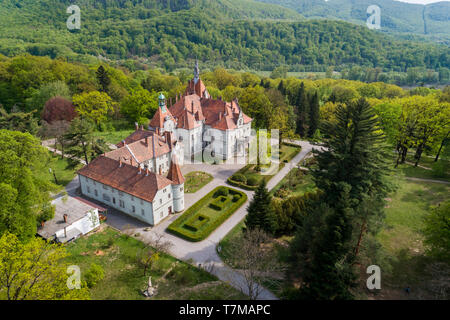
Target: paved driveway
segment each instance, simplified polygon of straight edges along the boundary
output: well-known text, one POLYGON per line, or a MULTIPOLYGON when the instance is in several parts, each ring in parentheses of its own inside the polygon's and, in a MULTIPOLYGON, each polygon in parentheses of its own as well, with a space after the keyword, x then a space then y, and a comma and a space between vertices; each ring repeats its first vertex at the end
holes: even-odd
MULTIPOLYGON (((140 234, 139 238, 144 242, 149 243, 158 235, 164 235, 165 241, 171 242, 170 254, 183 261, 189 261, 196 265, 204 265, 214 266, 209 271, 214 274, 220 279, 229 283, 244 292, 249 292, 245 286, 245 280, 241 273, 232 269, 223 263, 217 253, 216 248, 221 239, 223 238, 246 216, 248 203, 253 197, 253 192, 242 190, 248 197, 248 201, 243 205, 205 240, 198 242, 190 242, 177 237, 166 232, 166 228, 175 220, 180 216, 180 214, 171 216, 156 226, 151 228, 144 226, 138 221, 123 214, 109 214, 108 223, 117 228, 135 234, 140 234)), ((185 194, 185 203, 187 208, 202 198, 217 186, 226 185, 227 178, 245 165, 241 164, 227 164, 221 165, 194 164, 182 166, 182 174, 194 171, 203 171, 211 174, 215 178, 210 183, 194 194, 185 194)), ((315 147, 305 141, 296 141, 294 142, 302 147, 302 151, 287 164, 269 181, 268 186, 269 190, 276 186, 287 174, 294 167, 315 147)), ((277 299, 275 295, 269 291, 264 289, 258 299, 268 300, 277 299)))

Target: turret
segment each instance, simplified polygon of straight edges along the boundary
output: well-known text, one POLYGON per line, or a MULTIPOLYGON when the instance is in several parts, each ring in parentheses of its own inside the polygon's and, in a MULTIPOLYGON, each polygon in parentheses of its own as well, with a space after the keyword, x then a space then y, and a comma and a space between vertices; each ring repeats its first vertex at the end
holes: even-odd
POLYGON ((180 166, 178 164, 177 157, 172 155, 172 160, 167 178, 172 181, 173 198, 174 212, 180 212, 184 210, 184 185, 185 179, 181 172, 180 166))

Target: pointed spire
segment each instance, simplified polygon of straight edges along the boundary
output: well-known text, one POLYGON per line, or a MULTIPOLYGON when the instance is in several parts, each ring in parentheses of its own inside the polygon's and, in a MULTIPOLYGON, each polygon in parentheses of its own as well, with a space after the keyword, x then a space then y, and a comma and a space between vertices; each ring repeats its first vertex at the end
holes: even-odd
POLYGON ((183 184, 185 181, 185 179, 181 172, 180 165, 179 167, 178 163, 175 153, 172 157, 171 165, 169 171, 167 178, 173 182, 173 184, 178 185, 183 184))
POLYGON ((194 69, 194 84, 197 84, 198 80, 199 82, 200 76, 200 72, 198 62, 198 60, 196 60, 196 63, 194 69))

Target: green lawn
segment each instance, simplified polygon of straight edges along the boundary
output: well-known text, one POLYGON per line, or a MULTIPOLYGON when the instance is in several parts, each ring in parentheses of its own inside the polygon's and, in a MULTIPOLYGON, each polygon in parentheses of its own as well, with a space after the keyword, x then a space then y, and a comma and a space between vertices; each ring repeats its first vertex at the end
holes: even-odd
POLYGON ((66 186, 76 175, 76 171, 82 167, 81 164, 76 166, 76 168, 68 168, 69 162, 66 158, 62 159, 58 156, 51 155, 50 161, 45 165, 45 170, 39 173, 43 178, 54 183, 55 181, 53 174, 49 172, 49 167, 55 173, 57 184, 62 187, 66 186))
POLYGON ((142 267, 138 261, 137 256, 143 250, 148 250, 147 246, 139 240, 120 233, 106 226, 103 230, 78 239, 74 242, 67 245, 69 256, 65 260, 72 265, 79 265, 82 274, 88 270, 92 263, 102 266, 105 272, 105 277, 91 289, 91 298, 97 300, 141 300, 146 299, 140 292, 146 288, 148 277, 152 275, 152 284, 158 286, 158 294, 150 299, 197 299, 201 300, 218 299, 246 299, 245 295, 203 270, 197 268, 164 254, 155 263, 151 270, 144 276, 142 267), (162 277, 171 267, 173 268, 163 280, 162 277))
POLYGON ((297 168, 293 168, 271 191, 271 194, 276 197, 283 198, 302 195, 307 192, 312 192, 316 189, 311 175, 303 172, 297 168))
POLYGON ((289 145, 282 144, 280 151, 280 162, 278 166, 266 165, 260 165, 261 171, 257 171, 257 165, 253 164, 249 164, 244 167, 235 173, 234 175, 241 174, 246 177, 247 183, 237 183, 233 180, 233 176, 227 181, 231 184, 246 189, 254 190, 260 184, 263 179, 266 183, 284 167, 286 163, 290 162, 301 150, 301 147, 297 147, 289 145))
POLYGON ((207 238, 212 232, 246 202, 247 198, 246 194, 237 190, 222 186, 213 190, 192 206, 181 216, 170 225, 167 230, 168 231, 189 241, 200 241, 207 238), (227 194, 220 194, 220 190, 224 190, 227 194))
POLYGON ((430 211, 430 206, 435 205, 447 199, 450 192, 450 185, 435 183, 409 181, 399 177, 399 188, 388 200, 387 208, 385 210, 386 215, 385 224, 385 228, 378 234, 378 238, 391 264, 385 268, 386 272, 385 283, 387 287, 401 292, 402 288, 409 286, 414 290, 415 294, 429 295, 425 285, 430 276, 425 270, 433 260, 425 255, 421 232, 423 226, 423 217, 430 211))
POLYGON ((107 143, 116 144, 120 142, 130 135, 136 130, 132 129, 127 129, 125 130, 111 131, 101 132, 97 132, 96 131, 95 136, 99 138, 103 138, 107 143))
POLYGON ((212 181, 213 179, 212 175, 209 174, 204 172, 196 171, 195 172, 191 172, 185 175, 186 180, 184 185, 186 194, 187 193, 194 193, 201 189, 206 185, 212 181))

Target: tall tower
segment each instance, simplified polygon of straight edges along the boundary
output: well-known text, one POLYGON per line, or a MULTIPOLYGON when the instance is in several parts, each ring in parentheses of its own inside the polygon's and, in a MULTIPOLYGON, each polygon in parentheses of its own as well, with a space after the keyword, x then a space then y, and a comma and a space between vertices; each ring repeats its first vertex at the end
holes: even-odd
POLYGON ((161 109, 162 113, 165 113, 166 111, 166 99, 163 93, 160 93, 160 94, 158 98, 159 102, 159 106, 161 109))
POLYGON ((167 178, 172 181, 173 199, 174 211, 179 212, 183 211, 185 207, 184 200, 184 185, 185 179, 182 174, 176 156, 172 156, 172 160, 167 178))
POLYGON ((198 62, 198 60, 196 60, 196 63, 194 69, 194 84, 196 85, 200 79, 200 72, 198 62))

